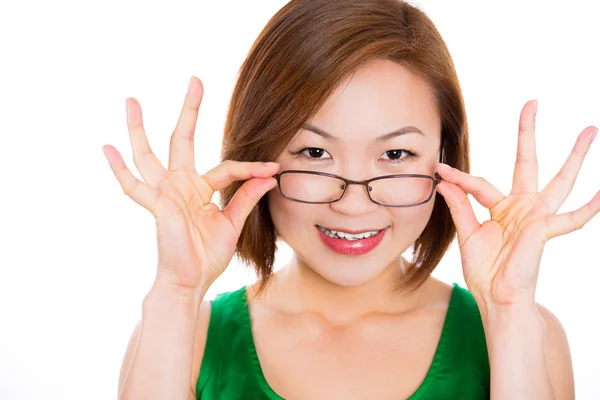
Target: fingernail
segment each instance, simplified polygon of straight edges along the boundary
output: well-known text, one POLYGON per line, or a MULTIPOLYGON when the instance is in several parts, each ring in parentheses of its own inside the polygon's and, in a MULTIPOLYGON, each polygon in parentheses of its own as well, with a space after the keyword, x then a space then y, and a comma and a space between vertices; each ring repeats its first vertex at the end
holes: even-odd
POLYGON ((595 139, 598 133, 599 129, 597 127, 595 131, 595 132, 592 137, 592 141, 595 139))
POLYGON ((278 164, 274 162, 265 162, 264 165, 268 167, 277 166, 278 166, 278 164))
POLYGON ((453 168, 448 165, 443 163, 439 163, 439 166, 444 170, 449 171, 453 168))
POLYGON ((106 152, 104 146, 102 146, 102 150, 105 157, 107 157, 106 154, 106 152))
POLYGON ((534 116, 537 116, 538 108, 538 101, 539 100, 535 99, 535 105, 534 112, 534 116))
POLYGON ((193 78, 193 74, 192 77, 190 79, 188 86, 188 91, 189 93, 191 86, 192 88, 193 78))

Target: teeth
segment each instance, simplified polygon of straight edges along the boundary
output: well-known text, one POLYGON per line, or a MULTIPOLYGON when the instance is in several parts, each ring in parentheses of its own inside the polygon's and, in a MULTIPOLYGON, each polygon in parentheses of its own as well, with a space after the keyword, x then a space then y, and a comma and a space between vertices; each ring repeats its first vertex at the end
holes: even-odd
POLYGON ((339 238, 352 241, 353 240, 358 240, 370 237, 380 232, 380 231, 365 232, 358 234, 352 234, 348 233, 329 230, 325 228, 319 226, 320 230, 330 237, 335 238, 339 238))

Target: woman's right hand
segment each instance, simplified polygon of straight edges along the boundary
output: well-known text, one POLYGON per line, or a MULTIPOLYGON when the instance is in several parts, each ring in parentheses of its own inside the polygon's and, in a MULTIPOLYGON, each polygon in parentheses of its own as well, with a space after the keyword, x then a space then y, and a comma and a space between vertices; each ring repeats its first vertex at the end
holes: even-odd
POLYGON ((156 279, 176 290, 205 291, 227 267, 233 256, 237 242, 246 219, 253 208, 264 194, 275 187, 277 183, 273 176, 280 167, 275 163, 225 161, 203 175, 196 173, 194 158, 194 137, 199 108, 203 95, 203 86, 199 79, 192 77, 179 119, 170 141, 169 168, 165 169, 151 149, 143 125, 141 107, 134 98, 126 99, 128 129, 133 152, 134 163, 145 182, 140 181, 129 171, 117 149, 109 145, 103 147, 107 159, 125 194, 152 213, 156 220, 158 248, 158 267, 156 279), (226 208, 222 210, 211 201, 214 192, 225 188, 236 180, 247 180, 240 188, 226 208))

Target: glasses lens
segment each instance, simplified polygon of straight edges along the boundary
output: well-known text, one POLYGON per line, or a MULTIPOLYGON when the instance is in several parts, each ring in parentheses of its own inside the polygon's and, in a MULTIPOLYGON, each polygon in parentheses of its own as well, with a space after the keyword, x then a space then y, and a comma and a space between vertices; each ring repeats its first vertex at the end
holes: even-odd
POLYGON ((280 177, 281 190, 285 196, 289 197, 295 200, 318 203, 337 200, 343 194, 345 183, 341 180, 336 178, 305 173, 295 172, 291 173, 283 173, 280 177))
POLYGON ((371 198, 375 201, 382 204, 392 206, 397 206, 406 205, 423 202, 428 199, 432 192, 433 182, 431 179, 420 177, 398 177, 394 178, 385 178, 372 181, 369 185, 371 198))

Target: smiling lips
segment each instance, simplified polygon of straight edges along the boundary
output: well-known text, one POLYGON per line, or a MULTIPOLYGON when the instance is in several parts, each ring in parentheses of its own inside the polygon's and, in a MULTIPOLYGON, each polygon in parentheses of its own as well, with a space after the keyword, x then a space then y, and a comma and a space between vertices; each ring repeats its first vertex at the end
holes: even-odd
POLYGON ((339 254, 348 255, 361 255, 370 252, 380 243, 384 236, 388 228, 357 231, 346 230, 344 231, 325 228, 316 226, 321 241, 331 250, 339 254))

